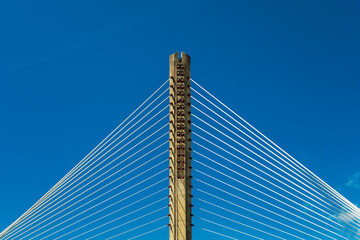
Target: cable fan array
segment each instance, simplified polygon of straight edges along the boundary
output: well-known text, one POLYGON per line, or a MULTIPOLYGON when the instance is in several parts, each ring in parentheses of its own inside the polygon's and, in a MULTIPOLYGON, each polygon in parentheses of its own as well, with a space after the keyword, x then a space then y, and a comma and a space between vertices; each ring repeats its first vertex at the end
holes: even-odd
MULTIPOLYGON (((191 109, 192 151, 192 169, 193 239, 200 239, 295 239, 334 239, 360 239, 360 210, 353 204, 228 107, 192 79, 191 109)), ((0 240, 65 239, 168 239, 169 145, 169 89, 166 81, 127 118, 26 212, 0 234, 0 240)))
POLYGON ((68 173, 37 202, 10 226, 0 233, 0 240, 63 239, 136 239, 158 231, 167 236, 168 212, 168 156, 169 106, 168 88, 166 85, 167 81, 158 89, 68 173))
POLYGON ((195 239, 207 236, 211 239, 320 239, 360 239, 360 213, 359 209, 286 152, 265 136, 196 82, 192 79, 192 109, 193 187, 193 221, 194 225, 193 234, 195 239))

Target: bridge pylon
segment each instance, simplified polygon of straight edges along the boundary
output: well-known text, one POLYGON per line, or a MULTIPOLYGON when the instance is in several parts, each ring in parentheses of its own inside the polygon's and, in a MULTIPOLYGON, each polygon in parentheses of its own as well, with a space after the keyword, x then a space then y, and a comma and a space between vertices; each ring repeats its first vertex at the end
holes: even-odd
POLYGON ((191 210, 192 206, 191 183, 191 101, 190 74, 190 56, 182 52, 179 59, 179 53, 175 53, 170 56, 170 106, 169 153, 169 231, 169 240, 192 240, 192 215, 191 210))

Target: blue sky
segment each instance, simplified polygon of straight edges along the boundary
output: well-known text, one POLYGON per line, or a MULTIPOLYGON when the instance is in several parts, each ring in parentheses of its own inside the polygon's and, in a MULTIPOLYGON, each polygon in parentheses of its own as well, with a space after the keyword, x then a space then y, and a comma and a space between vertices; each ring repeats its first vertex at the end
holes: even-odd
POLYGON ((354 203, 360 203, 360 142, 359 138, 360 130, 360 45, 360 4, 356 1, 226 1, 73 1, 5 1, 0 2, 0 28, 2 35, 0 39, 0 130, 1 136, 0 167, 0 229, 5 228, 26 210, 80 160, 150 94, 168 78, 168 56, 177 51, 184 51, 192 57, 192 77, 234 110, 277 143, 310 169, 354 203))

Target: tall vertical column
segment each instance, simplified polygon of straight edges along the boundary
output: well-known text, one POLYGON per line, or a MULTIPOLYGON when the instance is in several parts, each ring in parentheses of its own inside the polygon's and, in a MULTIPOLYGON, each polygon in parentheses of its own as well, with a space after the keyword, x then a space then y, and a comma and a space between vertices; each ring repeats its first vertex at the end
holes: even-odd
POLYGON ((170 119, 169 158, 170 162, 169 171, 169 193, 169 240, 191 240, 192 235, 191 210, 191 157, 191 116, 190 61, 190 57, 186 54, 182 52, 179 60, 179 53, 175 53, 170 56, 170 119))

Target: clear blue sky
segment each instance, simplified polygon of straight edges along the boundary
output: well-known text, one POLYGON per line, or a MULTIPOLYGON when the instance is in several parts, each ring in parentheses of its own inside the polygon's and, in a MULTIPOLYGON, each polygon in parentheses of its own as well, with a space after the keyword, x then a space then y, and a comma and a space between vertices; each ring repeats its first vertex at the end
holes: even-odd
POLYGON ((5 0, 0 2, 0 147, 0 229, 5 228, 26 210, 67 172, 168 77, 168 56, 177 51, 184 51, 192 57, 192 78, 201 84, 354 203, 360 204, 360 33, 360 3, 354 0, 342 1, 211 1, 195 0, 173 1, 31 1, 5 0))

